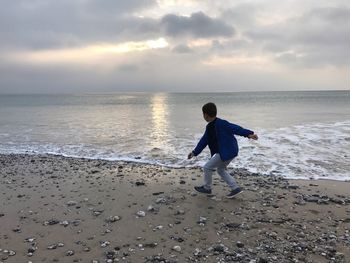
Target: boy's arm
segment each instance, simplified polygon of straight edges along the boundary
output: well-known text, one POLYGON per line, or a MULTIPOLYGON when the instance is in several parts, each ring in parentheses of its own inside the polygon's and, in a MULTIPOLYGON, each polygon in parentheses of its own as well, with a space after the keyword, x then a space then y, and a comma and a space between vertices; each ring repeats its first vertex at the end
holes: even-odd
POLYGON ((238 125, 231 123, 227 122, 228 127, 233 134, 245 137, 252 138, 253 138, 254 132, 248 129, 246 129, 238 125))
POLYGON ((195 148, 192 152, 194 156, 195 156, 199 155, 208 144, 207 132, 205 131, 204 135, 202 137, 195 148))

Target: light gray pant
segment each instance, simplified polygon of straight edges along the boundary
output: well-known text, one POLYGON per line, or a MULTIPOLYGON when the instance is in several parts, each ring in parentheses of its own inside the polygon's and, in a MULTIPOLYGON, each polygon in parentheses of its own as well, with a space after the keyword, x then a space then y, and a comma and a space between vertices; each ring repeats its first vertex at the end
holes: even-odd
POLYGON ((203 168, 204 172, 204 188, 209 189, 211 189, 212 181, 212 175, 215 170, 217 170, 217 172, 221 177, 228 185, 232 190, 237 188, 238 186, 234 178, 227 172, 227 168, 228 164, 233 160, 231 159, 226 161, 222 161, 220 157, 220 154, 216 153, 212 157, 204 166, 203 168))

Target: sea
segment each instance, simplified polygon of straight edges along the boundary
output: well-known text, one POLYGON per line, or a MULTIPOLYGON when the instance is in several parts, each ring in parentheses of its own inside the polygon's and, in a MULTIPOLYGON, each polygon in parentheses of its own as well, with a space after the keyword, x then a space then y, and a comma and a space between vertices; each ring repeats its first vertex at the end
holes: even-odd
POLYGON ((155 164, 173 168, 202 166, 211 156, 207 148, 196 158, 188 160, 187 155, 194 148, 204 132, 206 123, 202 115, 201 106, 208 102, 214 102, 218 108, 218 117, 254 131, 259 137, 258 142, 237 136, 240 147, 239 155, 231 162, 230 167, 245 169, 252 172, 267 175, 276 175, 291 179, 329 179, 345 181, 350 180, 350 91, 288 91, 272 92, 194 93, 118 93, 46 95, 0 95, 0 153, 5 154, 17 153, 38 154, 49 154, 96 159, 129 161, 141 163, 155 164))

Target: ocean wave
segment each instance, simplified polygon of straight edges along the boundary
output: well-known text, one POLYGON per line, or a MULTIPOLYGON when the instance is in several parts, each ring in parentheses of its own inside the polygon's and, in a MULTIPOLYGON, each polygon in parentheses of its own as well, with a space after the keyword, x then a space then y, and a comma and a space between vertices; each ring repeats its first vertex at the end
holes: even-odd
MULTIPOLYGON (((350 121, 331 123, 319 123, 286 127, 273 130, 261 129, 255 129, 259 136, 259 141, 252 141, 245 138, 238 137, 240 148, 239 156, 229 165, 233 168, 244 168, 251 172, 269 175, 277 175, 292 179, 317 179, 350 180, 350 121)), ((27 133, 28 140, 20 142, 16 141, 8 141, 8 136, 2 135, 7 140, 0 140, 0 152, 7 154, 13 153, 24 154, 53 154, 71 157, 133 162, 158 165, 175 168, 202 166, 209 157, 207 150, 199 156, 191 160, 187 160, 187 155, 200 137, 200 134, 193 134, 185 138, 171 138, 160 147, 155 147, 144 142, 140 139, 131 144, 127 142, 120 142, 116 147, 112 145, 100 145, 68 143, 64 144, 31 142, 30 137, 27 133)))

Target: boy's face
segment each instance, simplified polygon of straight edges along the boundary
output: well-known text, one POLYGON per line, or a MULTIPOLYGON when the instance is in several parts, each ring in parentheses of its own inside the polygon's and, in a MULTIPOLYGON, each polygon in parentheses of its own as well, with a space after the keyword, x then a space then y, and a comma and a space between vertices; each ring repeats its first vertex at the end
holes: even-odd
POLYGON ((205 120, 205 121, 209 122, 210 120, 209 121, 210 118, 208 114, 204 113, 203 112, 203 117, 205 120))

